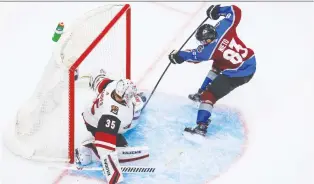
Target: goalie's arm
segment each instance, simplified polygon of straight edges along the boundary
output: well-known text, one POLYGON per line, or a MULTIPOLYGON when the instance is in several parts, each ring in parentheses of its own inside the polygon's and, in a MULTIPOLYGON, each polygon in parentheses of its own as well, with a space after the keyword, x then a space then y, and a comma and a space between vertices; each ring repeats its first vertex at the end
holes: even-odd
POLYGON ((107 87, 107 85, 114 81, 115 80, 112 80, 108 78, 104 78, 99 84, 97 88, 97 92, 100 93, 107 87))
POLYGON ((89 87, 93 90, 98 93, 101 93, 107 86, 109 84, 115 80, 113 80, 107 77, 106 76, 104 73, 99 73, 98 75, 94 76, 90 76, 89 87))

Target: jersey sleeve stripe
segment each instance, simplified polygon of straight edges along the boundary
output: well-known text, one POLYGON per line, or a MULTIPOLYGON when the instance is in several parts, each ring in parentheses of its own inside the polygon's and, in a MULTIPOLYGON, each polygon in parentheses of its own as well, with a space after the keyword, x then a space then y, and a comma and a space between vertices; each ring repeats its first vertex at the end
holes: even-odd
POLYGON ((96 141, 108 143, 115 146, 116 144, 116 135, 114 135, 102 132, 96 132, 95 137, 95 139, 96 141))
POLYGON ((240 8, 234 5, 232 5, 231 8, 234 18, 234 27, 237 27, 240 22, 242 16, 242 12, 240 8))
POLYGON ((106 78, 104 79, 99 83, 98 88, 97 88, 99 93, 101 93, 102 92, 104 88, 106 88, 107 85, 113 81, 114 80, 108 79, 110 78, 106 78))

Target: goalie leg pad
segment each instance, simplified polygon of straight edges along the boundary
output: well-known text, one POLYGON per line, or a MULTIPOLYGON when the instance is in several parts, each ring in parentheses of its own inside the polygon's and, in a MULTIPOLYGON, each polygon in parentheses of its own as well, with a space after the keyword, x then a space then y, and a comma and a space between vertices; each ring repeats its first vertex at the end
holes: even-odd
POLYGON ((83 145, 79 148, 77 148, 75 152, 76 156, 76 163, 77 163, 82 166, 86 166, 93 163, 98 162, 99 162, 99 156, 96 147, 91 143, 90 144, 84 145, 83 145))
POLYGON ((149 148, 145 146, 141 147, 118 147, 117 149, 119 160, 120 163, 131 162, 132 162, 145 159, 149 157, 149 148))
POLYGON ((103 156, 102 159, 103 172, 109 184, 116 184, 121 182, 124 180, 119 162, 118 161, 117 152, 112 152, 107 155, 103 156))
POLYGON ((87 148, 83 146, 82 147, 75 150, 76 159, 76 163, 81 166, 86 166, 92 163, 92 153, 89 148, 87 148))
POLYGON ((93 135, 91 133, 87 132, 83 139, 80 147, 75 150, 76 162, 78 165, 82 166, 86 166, 94 162, 98 162, 99 161, 99 157, 98 152, 96 148, 93 143, 94 143, 95 139, 93 135))

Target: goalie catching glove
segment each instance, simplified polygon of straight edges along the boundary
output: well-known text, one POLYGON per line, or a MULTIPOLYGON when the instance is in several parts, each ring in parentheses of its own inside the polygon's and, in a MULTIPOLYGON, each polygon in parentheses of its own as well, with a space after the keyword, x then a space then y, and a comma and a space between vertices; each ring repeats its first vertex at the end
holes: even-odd
POLYGON ((98 72, 93 73, 90 77, 89 84, 89 86, 92 90, 97 91, 98 88, 101 81, 106 78, 106 72, 102 69, 98 72))
POLYGON ((172 64, 180 64, 184 62, 184 59, 178 55, 178 51, 174 50, 169 54, 168 58, 169 56, 169 59, 172 64))

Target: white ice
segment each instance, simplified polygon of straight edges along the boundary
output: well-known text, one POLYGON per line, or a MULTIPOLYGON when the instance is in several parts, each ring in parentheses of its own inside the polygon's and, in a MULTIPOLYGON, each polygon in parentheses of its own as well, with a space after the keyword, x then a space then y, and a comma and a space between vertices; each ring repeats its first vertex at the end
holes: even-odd
MULTIPOLYGON (((313 127, 312 105, 314 101, 313 46, 313 17, 314 10, 313 3, 235 3, 243 10, 242 20, 238 28, 238 33, 245 43, 256 51, 257 65, 257 73, 249 84, 235 90, 228 96, 219 101, 218 106, 224 105, 240 110, 248 127, 248 145, 242 157, 230 166, 227 172, 222 173, 209 183, 220 184, 238 183, 245 184, 310 184, 314 183, 314 166, 313 127)), ((50 57, 53 46, 51 36, 58 21, 69 22, 86 11, 104 3, 0 3, 1 49, 2 67, 0 68, 2 89, 0 99, 2 116, 1 131, 6 124, 11 122, 20 105, 31 96, 42 74, 43 69, 50 57)), ((180 46, 205 16, 205 10, 211 3, 164 3, 132 3, 132 77, 139 85, 141 89, 151 90, 168 63, 167 54, 180 46)), ((100 181, 74 176, 65 177, 60 180, 62 170, 51 170, 39 163, 34 163, 15 157, 2 146, 1 184, 14 183, 36 184, 49 183, 103 183, 100 181)), ((186 64, 171 66, 156 91, 178 96, 186 97, 188 93, 193 92, 198 88, 211 65, 211 61, 197 65, 186 64)), ((164 123, 174 120, 164 118, 160 115, 156 122, 160 121, 165 127, 175 131, 175 128, 164 123)), ((204 165, 202 170, 197 173, 203 179, 210 165, 204 165)), ((162 175, 156 177, 163 181, 173 182, 175 179, 162 175)), ((185 48, 195 47, 196 43, 192 38, 185 48)), ((169 150, 169 157, 178 153, 174 150, 169 150)), ((169 134, 171 141, 179 137, 169 134)), ((198 158, 194 154, 189 156, 194 159, 198 158)), ((180 159, 185 159, 187 155, 183 154, 180 159)), ((166 103, 159 106, 170 106, 166 103)), ((204 179, 195 183, 203 183, 204 179)))

